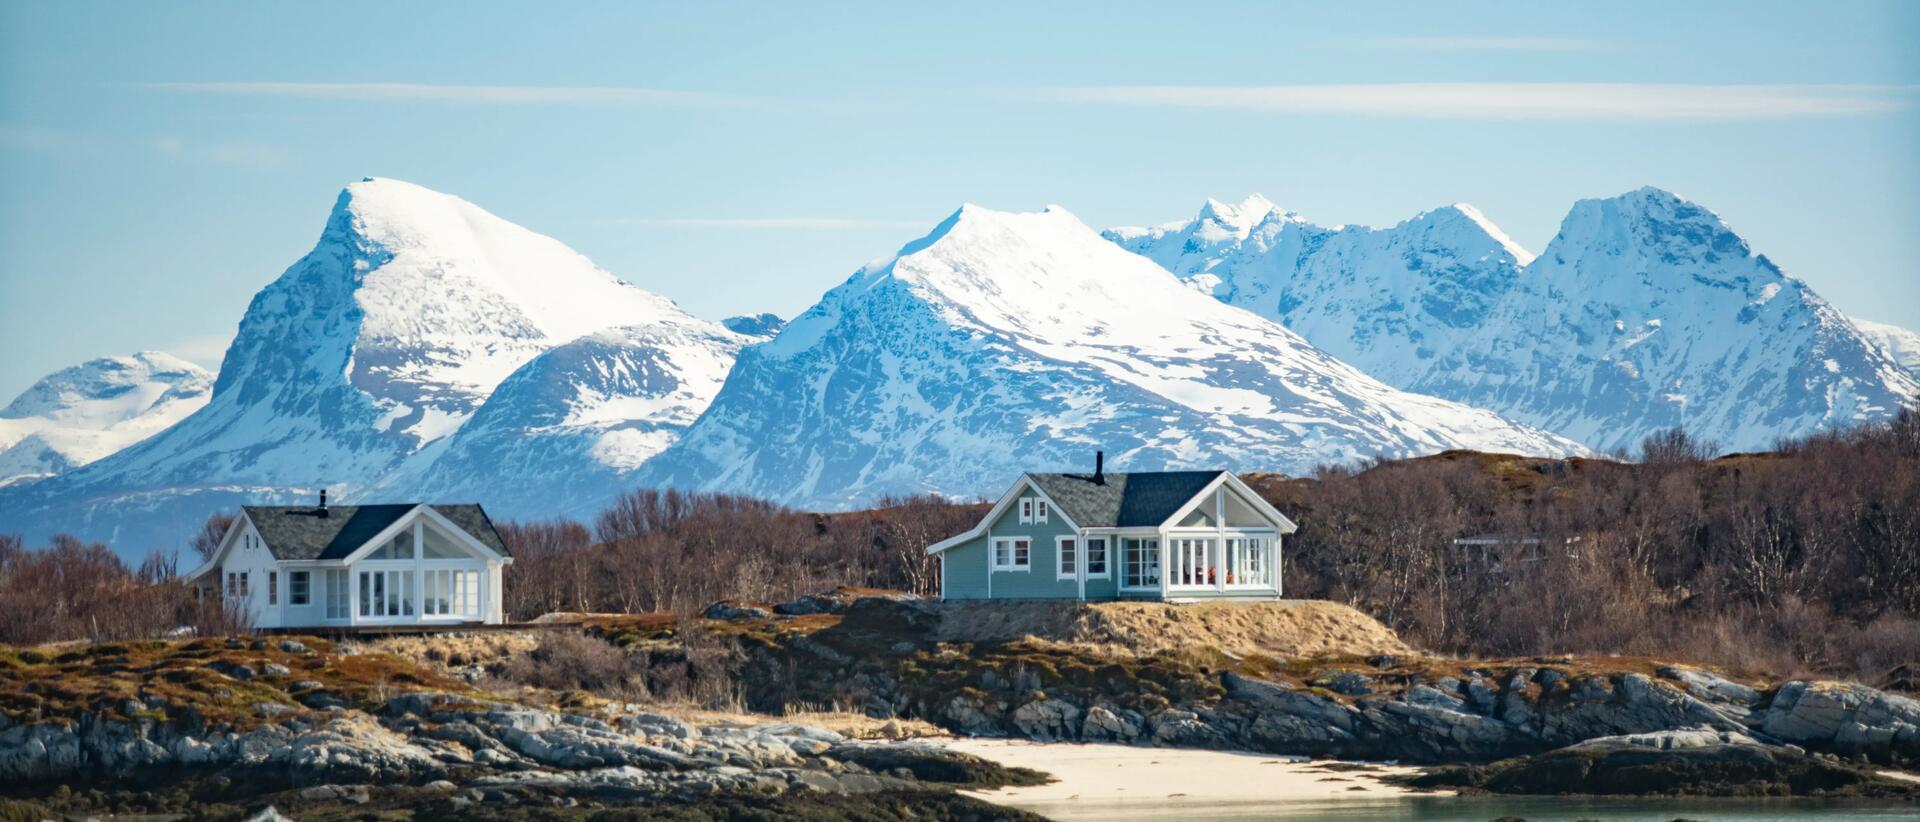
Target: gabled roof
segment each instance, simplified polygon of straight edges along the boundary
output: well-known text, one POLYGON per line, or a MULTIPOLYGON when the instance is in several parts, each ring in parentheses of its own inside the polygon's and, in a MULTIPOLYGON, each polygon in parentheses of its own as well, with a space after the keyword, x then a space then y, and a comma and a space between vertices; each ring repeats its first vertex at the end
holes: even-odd
MULTIPOLYGON (((376 504, 355 506, 330 506, 324 510, 309 506, 243 506, 245 511, 271 555, 278 560, 341 560, 420 505, 414 504, 376 504)), ((427 506, 500 555, 511 556, 482 507, 476 504, 435 504, 427 506)))
POLYGON ((1124 473, 1112 472, 1104 474, 1104 483, 1096 482, 1093 475, 1082 473, 1030 473, 1026 475, 1076 524, 1084 528, 1155 527, 1165 522, 1222 474, 1221 470, 1124 473))

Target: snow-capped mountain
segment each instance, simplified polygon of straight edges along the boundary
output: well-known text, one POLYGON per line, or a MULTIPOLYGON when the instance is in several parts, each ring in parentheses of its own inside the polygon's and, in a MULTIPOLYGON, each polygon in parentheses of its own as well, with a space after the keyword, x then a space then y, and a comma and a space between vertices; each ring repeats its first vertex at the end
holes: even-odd
POLYGON ((43 478, 96 461, 156 433, 186 417, 207 403, 215 377, 196 365, 163 352, 147 351, 128 356, 103 357, 57 371, 34 384, 0 411, 0 486, 43 478))
POLYGON ((494 516, 508 518, 591 517, 615 495, 633 485, 627 478, 645 461, 675 441, 713 400, 742 346, 759 340, 680 313, 649 324, 607 329, 549 349, 516 370, 454 435, 423 450, 420 455, 379 483, 373 494, 408 498, 482 500, 494 516))
POLYGON ((1861 333, 1884 353, 1911 373, 1920 376, 1920 333, 1897 326, 1865 320, 1857 317, 1850 317, 1851 321, 1861 333))
POLYGON ((395 180, 370 179, 347 186, 338 198, 315 248, 254 297, 229 348, 207 405, 161 434, 77 471, 0 493, 0 531, 25 531, 31 541, 57 529, 116 541, 116 548, 130 554, 179 541, 211 511, 248 501, 301 498, 324 486, 346 501, 434 441, 455 431, 508 375, 554 346, 608 328, 678 321, 685 315, 669 301, 618 280, 559 242, 508 222, 458 198, 395 180))
POLYGON ((679 441, 644 466, 635 478, 649 484, 742 492, 806 506, 844 508, 885 494, 928 491, 965 496, 993 492, 1019 471, 1086 466, 1099 448, 1122 470, 1209 466, 1303 472, 1322 462, 1463 448, 1555 455, 1582 453, 1579 445, 1478 409, 1394 389, 1313 347, 1279 325, 1195 292, 1150 261, 1123 251, 1059 208, 1017 215, 967 206, 895 256, 862 269, 768 342, 746 349, 710 408, 679 441))
POLYGON ((1228 233, 1219 219, 1221 204, 1210 200, 1195 220, 1154 229, 1114 229, 1105 236, 1169 268, 1204 293, 1279 321, 1320 348, 1389 383, 1406 387, 1416 385, 1435 357, 1471 342, 1532 257, 1471 206, 1460 204, 1430 211, 1385 230, 1362 226, 1320 227, 1255 196, 1233 211, 1242 230, 1228 233), (1213 243, 1194 243, 1194 235, 1216 237, 1213 243))
POLYGON ((1273 208, 1236 239, 1200 246, 1186 237, 1219 222, 1213 202, 1194 221, 1152 229, 1116 229, 1105 236, 1124 247, 1165 263, 1197 289, 1286 324, 1316 345, 1399 387, 1487 408, 1602 449, 1635 448, 1647 433, 1677 425, 1730 449, 1763 449, 1779 438, 1889 414, 1913 400, 1920 384, 1803 282, 1784 274, 1710 211, 1664 191, 1647 188, 1616 197, 1578 202, 1547 249, 1535 260, 1477 211, 1463 205, 1434 210, 1389 229, 1315 227, 1273 208))

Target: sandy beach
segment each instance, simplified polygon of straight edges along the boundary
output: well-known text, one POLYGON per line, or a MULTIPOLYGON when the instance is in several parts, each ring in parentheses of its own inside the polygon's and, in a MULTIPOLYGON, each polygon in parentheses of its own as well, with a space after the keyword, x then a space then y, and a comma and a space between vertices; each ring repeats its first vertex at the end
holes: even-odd
POLYGON ((1410 773, 1415 769, 1401 766, 1308 760, 1259 754, 1101 744, 1039 743, 1020 740, 950 739, 943 745, 1012 766, 1028 767, 1050 773, 1059 780, 1049 785, 969 792, 982 799, 1039 813, 1055 819, 1095 818, 1166 818, 1204 810, 1209 818, 1262 817, 1297 814, 1315 816, 1314 808, 1371 804, 1398 805, 1411 791, 1381 782, 1377 776, 1410 773))

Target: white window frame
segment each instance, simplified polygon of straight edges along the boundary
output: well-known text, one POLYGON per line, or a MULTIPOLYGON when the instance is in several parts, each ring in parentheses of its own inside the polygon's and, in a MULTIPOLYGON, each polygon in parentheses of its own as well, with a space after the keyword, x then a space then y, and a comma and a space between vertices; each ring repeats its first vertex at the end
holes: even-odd
POLYGON ((1049 524, 1049 508, 1046 498, 1034 498, 1034 510, 1033 521, 1037 524, 1049 524))
POLYGON ((1111 578, 1112 572, 1112 540, 1108 537, 1090 537, 1082 542, 1084 548, 1083 552, 1087 569, 1086 579, 1099 579, 1103 580, 1111 578), (1091 546, 1095 541, 1099 543, 1100 570, 1096 572, 1093 567, 1093 559, 1095 552, 1091 546))
POLYGON ((291 606, 306 606, 311 604, 311 571, 295 570, 288 573, 288 601, 291 606))
POLYGON ((1072 580, 1078 578, 1078 564, 1080 557, 1080 552, 1079 548, 1081 541, 1077 535, 1061 535, 1056 537, 1056 578, 1063 580, 1072 580), (1068 560, 1071 553, 1071 562, 1068 560))
POLYGON ((1026 572, 1031 571, 1031 541, 1029 537, 1016 536, 1014 537, 995 537, 991 545, 991 567, 993 571, 1026 572), (1001 546, 1007 548, 1007 562, 1001 562, 1001 546))
POLYGON ((326 569, 327 593, 326 618, 330 620, 346 620, 351 618, 352 612, 350 581, 352 578, 348 569, 326 569))
POLYGON ((1019 524, 1033 524, 1035 513, 1035 498, 1031 497, 1022 497, 1019 501, 1019 524))
POLYGON ((278 605, 278 571, 267 571, 267 604, 272 605, 278 605))

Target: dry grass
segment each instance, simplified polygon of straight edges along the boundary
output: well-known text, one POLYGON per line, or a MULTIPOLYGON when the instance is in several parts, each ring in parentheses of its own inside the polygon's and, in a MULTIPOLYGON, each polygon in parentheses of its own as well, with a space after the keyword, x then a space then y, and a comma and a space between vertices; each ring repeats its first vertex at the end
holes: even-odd
POLYGON ((539 644, 539 636, 531 632, 488 632, 466 634, 452 633, 386 637, 342 645, 349 652, 367 652, 392 654, 419 664, 451 668, 472 664, 498 661, 529 652, 539 644))
POLYGON ((878 719, 858 712, 823 710, 797 710, 778 715, 733 710, 725 711, 707 709, 690 703, 650 703, 647 709, 701 726, 714 725, 742 727, 777 721, 793 723, 830 730, 852 739, 895 740, 951 736, 945 729, 920 719, 900 718, 878 719))
POLYGON ((1004 642, 1025 639, 1041 644, 1063 645, 1105 656, 1124 657, 1190 650, 1198 646, 1237 655, 1260 655, 1284 658, 1414 653, 1392 631, 1374 619, 1344 604, 1322 601, 1289 601, 1281 602, 1222 602, 1174 604, 1150 602, 1062 603, 1034 602, 944 603, 938 639, 953 642, 1004 642))
POLYGON ((0 712, 26 722, 75 719, 87 714, 162 720, 177 719, 190 709, 206 722, 243 728, 257 724, 256 705, 273 702, 302 713, 292 684, 309 680, 350 703, 379 702, 400 691, 423 689, 474 694, 471 688, 398 656, 382 653, 340 654, 325 640, 300 636, 312 653, 290 653, 279 650, 280 637, 269 641, 264 649, 228 648, 226 638, 188 641, 135 641, 33 648, 0 647, 0 712), (239 680, 220 673, 209 666, 246 665, 261 673, 268 662, 286 666, 292 673, 286 677, 239 680))

